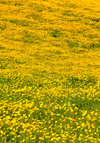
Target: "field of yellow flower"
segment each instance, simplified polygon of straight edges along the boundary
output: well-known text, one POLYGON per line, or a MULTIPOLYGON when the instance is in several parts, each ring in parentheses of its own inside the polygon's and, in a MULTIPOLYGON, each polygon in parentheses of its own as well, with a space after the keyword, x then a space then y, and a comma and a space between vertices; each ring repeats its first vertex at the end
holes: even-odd
POLYGON ((100 4, 99 0, 26 0, 0 0, 0 143, 86 143, 100 143, 100 4))

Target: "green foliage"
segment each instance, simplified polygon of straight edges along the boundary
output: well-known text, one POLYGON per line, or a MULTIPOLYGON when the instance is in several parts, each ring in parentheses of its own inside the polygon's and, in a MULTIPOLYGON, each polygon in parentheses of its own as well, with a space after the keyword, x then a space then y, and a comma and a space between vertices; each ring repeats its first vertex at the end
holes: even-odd
POLYGON ((55 29, 57 30, 55 30, 50 33, 52 37, 56 38, 60 36, 61 35, 59 30, 55 29))

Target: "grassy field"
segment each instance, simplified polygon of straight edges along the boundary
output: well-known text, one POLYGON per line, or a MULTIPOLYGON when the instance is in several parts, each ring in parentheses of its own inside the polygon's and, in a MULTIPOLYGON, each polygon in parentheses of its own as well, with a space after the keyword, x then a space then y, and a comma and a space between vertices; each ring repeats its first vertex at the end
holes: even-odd
POLYGON ((0 143, 100 143, 100 4, 99 0, 27 0, 0 0, 0 143))

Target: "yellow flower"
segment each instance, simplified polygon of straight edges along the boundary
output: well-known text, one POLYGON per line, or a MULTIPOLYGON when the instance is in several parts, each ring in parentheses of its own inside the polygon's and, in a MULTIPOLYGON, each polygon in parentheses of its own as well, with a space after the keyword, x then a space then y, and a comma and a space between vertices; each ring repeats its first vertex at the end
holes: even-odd
POLYGON ((95 129, 94 124, 91 125, 93 129, 94 127, 95 129))
POLYGON ((71 102, 68 102, 68 106, 71 106, 70 103, 71 102))
POLYGON ((60 139, 60 137, 57 137, 56 140, 59 141, 60 139))
POLYGON ((79 137, 78 140, 81 140, 83 138, 79 137))
POLYGON ((35 140, 36 138, 37 137, 32 137, 31 140, 35 140))
POLYGON ((91 114, 92 116, 94 113, 94 111, 92 111, 91 114))
POLYGON ((88 131, 91 132, 91 130, 88 131))
POLYGON ((45 136, 45 138, 50 138, 50 136, 45 136))
POLYGON ((52 139, 51 137, 51 141, 52 141, 57 137, 53 137, 52 139))
POLYGON ((98 140, 100 143, 100 138, 98 140))
POLYGON ((75 106, 75 110, 78 110, 77 106, 76 108, 75 106))
POLYGON ((77 126, 77 128, 81 128, 81 126, 77 126))
POLYGON ((40 140, 44 140, 44 138, 43 137, 39 137, 40 140))
POLYGON ((0 132, 2 136, 3 132, 3 131, 1 130, 0 132))
POLYGON ((85 129, 85 133, 86 132, 89 130, 85 129))
POLYGON ((85 116, 87 114, 87 110, 83 111, 82 117, 83 116, 85 116))
POLYGON ((80 125, 83 127, 85 127, 85 124, 83 123, 80 125))
POLYGON ((80 137, 84 135, 82 134, 80 134, 80 137))
POLYGON ((60 114, 57 114, 57 116, 60 116, 60 114))
POLYGON ((89 113, 86 118, 89 118, 87 119, 91 120, 91 117, 89 113))
POLYGON ((73 110, 70 106, 69 110, 70 108, 70 112, 73 112, 73 110))

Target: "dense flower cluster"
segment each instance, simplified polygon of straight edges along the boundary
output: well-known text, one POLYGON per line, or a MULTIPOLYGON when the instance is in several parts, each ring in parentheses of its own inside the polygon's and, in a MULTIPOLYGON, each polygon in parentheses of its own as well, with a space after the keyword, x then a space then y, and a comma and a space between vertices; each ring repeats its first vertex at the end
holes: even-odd
POLYGON ((60 143, 69 143, 83 142, 96 143, 100 142, 100 4, 99 0, 78 0, 78 2, 74 0, 21 0, 0 0, 0 143, 41 143, 47 143, 51 142, 60 143))

